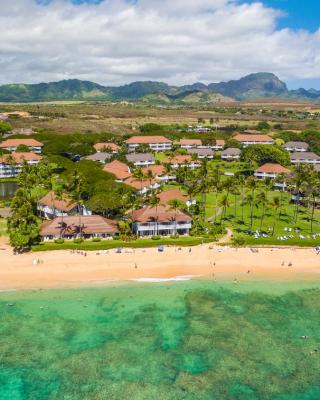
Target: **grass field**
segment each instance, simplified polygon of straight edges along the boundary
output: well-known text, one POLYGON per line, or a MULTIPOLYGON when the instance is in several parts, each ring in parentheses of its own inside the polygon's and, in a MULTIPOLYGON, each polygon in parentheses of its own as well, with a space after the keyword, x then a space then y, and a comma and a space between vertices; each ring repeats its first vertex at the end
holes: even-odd
POLYGON ((66 241, 62 244, 52 243, 42 243, 38 245, 33 246, 31 250, 36 251, 59 250, 68 249, 74 249, 91 251, 100 250, 105 250, 119 248, 139 248, 156 247, 160 245, 192 246, 198 245, 202 243, 207 243, 212 242, 217 239, 213 237, 209 238, 187 237, 183 237, 175 239, 167 238, 162 238, 158 240, 146 239, 141 239, 133 241, 128 242, 119 240, 114 240, 97 242, 85 241, 81 244, 73 243, 73 241, 66 241))

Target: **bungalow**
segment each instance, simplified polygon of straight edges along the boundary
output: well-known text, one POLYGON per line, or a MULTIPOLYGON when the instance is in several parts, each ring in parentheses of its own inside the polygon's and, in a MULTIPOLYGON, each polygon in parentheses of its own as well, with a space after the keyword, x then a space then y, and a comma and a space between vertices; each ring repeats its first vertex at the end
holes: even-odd
POLYGON ((39 232, 44 241, 53 240, 62 237, 67 239, 71 239, 79 237, 88 238, 110 238, 119 232, 119 231, 116 221, 110 220, 98 215, 92 215, 90 216, 83 216, 80 218, 77 216, 69 216, 62 218, 57 217, 50 221, 44 221, 39 232))
POLYGON ((133 230, 135 234, 140 237, 143 236, 150 236, 157 235, 166 236, 175 234, 184 235, 188 235, 192 227, 192 218, 180 210, 173 210, 166 206, 160 205, 157 207, 146 207, 132 212, 131 217, 133 225, 133 230))
POLYGON ((188 207, 192 205, 196 204, 196 200, 189 197, 181 192, 180 190, 176 189, 169 189, 158 194, 158 196, 157 196, 160 200, 160 204, 165 205, 167 205, 170 201, 174 200, 178 200, 184 203, 188 207))
POLYGON ((177 143, 181 148, 185 149, 189 149, 198 148, 202 146, 202 141, 199 139, 182 139, 177 143))
POLYGON ((153 151, 164 151, 171 150, 172 146, 172 141, 163 136, 134 136, 125 141, 129 151, 135 151, 138 146, 143 145, 147 145, 153 151))
POLYGON ((11 133, 16 135, 20 134, 21 135, 25 135, 27 136, 32 135, 36 133, 32 128, 18 128, 14 129, 11 133))
POLYGON ((224 149, 225 145, 225 140, 221 139, 217 139, 215 145, 210 146, 212 150, 220 151, 224 149))
POLYGON ((133 153, 135 154, 130 154, 126 155, 126 157, 127 161, 133 164, 137 167, 141 167, 153 165, 155 164, 155 160, 152 154, 142 153, 133 153))
POLYGON ((127 179, 131 177, 132 175, 128 166, 128 165, 117 160, 115 160, 111 162, 106 164, 103 169, 104 171, 112 174, 116 177, 116 181, 119 182, 123 182, 127 179))
POLYGON ((104 152, 108 151, 113 154, 117 154, 120 150, 120 146, 114 143, 110 143, 106 142, 107 143, 97 143, 93 146, 96 151, 99 152, 104 152))
POLYGON ((160 181, 166 182, 170 181, 174 181, 176 178, 177 177, 173 174, 171 174, 167 173, 165 167, 162 165, 151 165, 153 166, 146 167, 142 169, 143 174, 146 175, 147 175, 148 171, 151 171, 153 178, 160 181))
MULTIPOLYGON (((79 209, 76 203, 69 198, 63 199, 58 199, 56 195, 52 190, 43 197, 38 201, 37 210, 40 217, 47 219, 52 219, 59 216, 67 216, 74 215, 79 213, 79 209)), ((81 206, 81 214, 85 216, 91 215, 91 211, 84 206, 81 206)))
POLYGON ((279 164, 273 163, 267 163, 255 170, 254 175, 256 178, 261 179, 267 179, 265 178, 276 179, 280 174, 288 175, 292 172, 290 170, 284 167, 279 164))
POLYGON ((97 153, 84 157, 83 159, 87 160, 96 161, 101 163, 104 164, 111 159, 112 155, 111 153, 101 152, 97 152, 97 153))
POLYGON ((194 169, 200 166, 200 165, 199 161, 193 159, 191 155, 177 155, 170 159, 170 163, 171 167, 175 169, 181 167, 187 167, 191 169, 194 169))
POLYGON ((212 150, 209 148, 205 148, 199 149, 201 148, 197 148, 195 149, 190 149, 189 148, 188 153, 192 155, 194 154, 197 155, 197 158, 202 159, 212 159, 214 158, 214 154, 212 150))
POLYGON ((230 161, 239 160, 241 155, 241 150, 237 148, 229 148, 223 151, 222 151, 221 155, 221 159, 228 161, 230 161))
POLYGON ((0 178, 9 178, 16 177, 21 171, 24 163, 27 163, 29 165, 34 165, 39 163, 42 158, 40 155, 30 152, 14 152, 11 154, 5 154, 2 156, 0 156, 0 178))
POLYGON ((160 186, 160 184, 156 181, 152 179, 151 180, 147 179, 140 180, 133 177, 130 177, 124 181, 125 184, 137 190, 139 194, 143 195, 152 190, 157 190, 160 186))
POLYGON ((8 139, 0 143, 0 148, 3 149, 7 150, 11 152, 15 152, 19 146, 23 145, 29 148, 29 150, 37 154, 41 154, 43 145, 44 144, 34 139, 8 139))
POLYGON ((307 152, 309 148, 309 144, 305 142, 292 141, 284 144, 283 147, 289 152, 307 152))
POLYGON ((320 156, 312 152, 295 152, 290 154, 291 163, 294 164, 320 164, 320 156))
POLYGON ((274 141, 270 136, 262 134, 238 134, 232 138, 237 141, 243 145, 245 147, 252 145, 259 144, 270 145, 274 144, 274 141))

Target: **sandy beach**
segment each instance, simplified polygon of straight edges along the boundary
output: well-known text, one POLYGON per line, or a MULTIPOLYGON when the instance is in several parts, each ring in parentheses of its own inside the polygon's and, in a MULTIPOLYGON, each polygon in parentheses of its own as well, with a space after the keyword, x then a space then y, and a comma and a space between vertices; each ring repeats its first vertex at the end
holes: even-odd
POLYGON ((246 280, 299 281, 320 281, 320 257, 314 249, 294 248, 259 248, 255 252, 248 248, 237 249, 206 244, 190 248, 166 247, 163 253, 158 252, 158 248, 140 249, 124 249, 120 255, 113 250, 96 252, 88 252, 84 255, 65 250, 17 255, 13 255, 12 250, 2 237, 0 244, 0 290, 28 289, 37 288, 56 288, 106 285, 115 282, 133 281, 182 280, 193 278, 214 279, 218 281, 233 280, 242 281, 246 280), (38 265, 35 260, 41 260, 38 265))

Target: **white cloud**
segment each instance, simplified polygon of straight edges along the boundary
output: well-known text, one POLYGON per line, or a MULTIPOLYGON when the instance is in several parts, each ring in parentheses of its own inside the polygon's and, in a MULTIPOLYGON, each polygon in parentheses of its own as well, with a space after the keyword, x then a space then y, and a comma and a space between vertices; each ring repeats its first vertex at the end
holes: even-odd
POLYGON ((122 0, 105 0, 99 5, 87 5, 76 6, 65 0, 52 0, 49 5, 41 6, 33 0, 1 0, 0 17, 0 83, 49 81, 70 78, 86 79, 109 85, 115 85, 136 80, 162 80, 173 84, 191 83, 195 81, 209 82, 237 78, 251 72, 268 71, 278 74, 281 78, 290 80, 320 78, 320 30, 314 33, 304 31, 276 30, 276 20, 279 16, 279 11, 264 7, 262 3, 240 4, 235 0, 139 0, 135 2, 122 0))

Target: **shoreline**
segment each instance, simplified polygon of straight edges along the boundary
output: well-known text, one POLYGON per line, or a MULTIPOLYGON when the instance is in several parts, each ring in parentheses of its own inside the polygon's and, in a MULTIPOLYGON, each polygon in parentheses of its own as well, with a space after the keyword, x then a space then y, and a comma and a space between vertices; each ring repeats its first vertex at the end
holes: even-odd
POLYGON ((12 248, 2 239, 0 243, 0 257, 1 261, 0 274, 0 291, 15 290, 28 290, 57 288, 98 287, 124 283, 145 283, 168 282, 191 279, 207 279, 219 282, 227 281, 244 282, 264 281, 275 282, 320 282, 320 257, 315 250, 310 248, 280 247, 256 247, 241 248, 223 247, 212 244, 205 244, 193 247, 165 247, 162 253, 156 248, 125 249, 121 254, 117 254, 114 249, 106 251, 95 251, 78 253, 67 250, 59 250, 13 255, 12 248))

